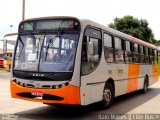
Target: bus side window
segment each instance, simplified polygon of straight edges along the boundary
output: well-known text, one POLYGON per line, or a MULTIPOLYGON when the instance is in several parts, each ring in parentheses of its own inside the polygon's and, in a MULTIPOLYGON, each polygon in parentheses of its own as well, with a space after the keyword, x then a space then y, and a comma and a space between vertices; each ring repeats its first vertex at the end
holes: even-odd
MULTIPOLYGON (((93 29, 91 31, 87 31, 86 29, 85 34, 85 35, 83 39, 82 48, 81 63, 81 70, 82 74, 87 74, 93 71, 98 65, 100 61, 101 53, 101 48, 102 50, 101 43, 102 45, 101 38, 101 32, 93 29), (97 33, 97 37, 95 36, 97 33)), ((88 29, 89 30, 92 28, 88 29)))
POLYGON ((158 62, 158 55, 157 50, 154 50, 154 64, 157 64, 158 62))
POLYGON ((125 43, 126 52, 125 50, 125 62, 127 63, 131 63, 132 61, 132 57, 131 46, 131 42, 127 41, 125 43))
POLYGON ((151 64, 152 64, 156 63, 154 61, 154 50, 152 49, 150 49, 150 54, 151 64))
POLYGON ((149 47, 144 47, 145 59, 145 63, 148 64, 149 64, 150 59, 149 61, 149 59, 148 48, 149 47))
POLYGON ((114 62, 114 55, 113 42, 113 37, 107 34, 104 34, 104 54, 106 62, 110 62, 108 63, 114 62))
POLYGON ((139 47, 137 43, 134 43, 133 46, 133 62, 135 63, 139 63, 140 61, 139 48, 139 47))
POLYGON ((122 45, 123 47, 123 43, 122 39, 115 37, 114 36, 114 41, 115 45, 114 43, 115 47, 115 61, 118 62, 124 62, 124 51, 122 45))
POLYGON ((148 50, 150 61, 150 62, 148 63, 153 64, 153 50, 150 48, 148 48, 148 50))
POLYGON ((140 47, 140 63, 144 63, 145 59, 144 58, 144 48, 141 44, 140 47))

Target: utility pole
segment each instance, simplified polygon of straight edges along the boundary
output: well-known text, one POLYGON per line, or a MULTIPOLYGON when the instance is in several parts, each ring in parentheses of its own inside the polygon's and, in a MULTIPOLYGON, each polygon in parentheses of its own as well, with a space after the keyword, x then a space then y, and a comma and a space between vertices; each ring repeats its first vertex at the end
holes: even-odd
POLYGON ((23 0, 22 7, 22 20, 26 19, 25 18, 25 0, 23 0))

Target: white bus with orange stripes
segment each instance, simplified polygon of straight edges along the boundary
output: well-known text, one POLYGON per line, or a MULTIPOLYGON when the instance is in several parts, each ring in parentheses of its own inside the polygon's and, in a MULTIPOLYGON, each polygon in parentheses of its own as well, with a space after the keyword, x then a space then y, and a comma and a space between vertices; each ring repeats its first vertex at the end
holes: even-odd
POLYGON ((46 17, 42 18, 37 18, 25 20, 20 23, 17 42, 15 47, 12 70, 12 78, 10 82, 11 92, 12 97, 31 101, 40 102, 47 104, 63 104, 80 105, 84 106, 92 103, 99 102, 107 108, 111 106, 114 97, 135 91, 141 90, 145 93, 149 85, 151 85, 158 80, 158 64, 157 66, 158 55, 156 46, 123 33, 88 20, 82 20, 72 17, 46 17))

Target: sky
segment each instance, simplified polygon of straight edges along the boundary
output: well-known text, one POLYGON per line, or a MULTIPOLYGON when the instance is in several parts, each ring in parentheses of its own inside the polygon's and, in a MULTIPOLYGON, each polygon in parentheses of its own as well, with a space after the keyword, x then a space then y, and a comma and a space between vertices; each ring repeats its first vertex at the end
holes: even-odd
MULTIPOLYGON (((135 17, 139 19, 145 19, 147 20, 152 31, 154 33, 155 39, 160 40, 160 15, 158 11, 160 11, 160 0, 26 0, 25 19, 38 17, 51 16, 72 16, 84 19, 89 19, 96 22, 106 26, 110 23, 113 22, 114 17, 118 17, 120 18, 126 15, 130 15, 135 17)), ((22 19, 22 1, 24 0, 0 0, 0 39, 2 39, 5 34, 18 31, 18 25, 19 23, 22 19)))

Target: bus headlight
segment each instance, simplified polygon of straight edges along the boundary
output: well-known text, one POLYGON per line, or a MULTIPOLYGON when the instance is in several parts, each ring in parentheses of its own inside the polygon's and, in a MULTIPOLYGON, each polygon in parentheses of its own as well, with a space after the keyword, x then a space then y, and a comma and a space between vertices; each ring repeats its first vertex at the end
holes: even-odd
POLYGON ((67 82, 62 84, 56 85, 54 85, 53 84, 52 89, 54 89, 62 88, 69 85, 69 82, 67 82))

